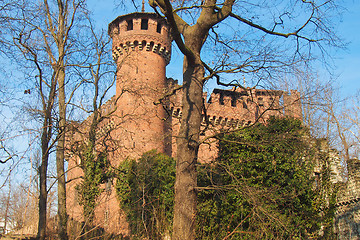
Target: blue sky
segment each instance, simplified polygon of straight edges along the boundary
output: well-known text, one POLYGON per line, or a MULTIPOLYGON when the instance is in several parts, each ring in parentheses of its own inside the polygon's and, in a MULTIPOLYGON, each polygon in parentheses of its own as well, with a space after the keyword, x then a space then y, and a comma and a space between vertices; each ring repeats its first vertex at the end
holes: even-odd
POLYGON ((339 75, 337 80, 342 89, 342 93, 348 95, 354 94, 356 91, 360 90, 360 18, 359 14, 360 10, 360 1, 356 0, 348 0, 344 2, 347 9, 343 16, 343 21, 339 25, 339 29, 338 27, 339 34, 345 41, 349 43, 345 51, 339 51, 335 56, 335 64, 336 68, 335 72, 339 75))
MULTIPOLYGON (((340 91, 343 96, 349 96, 354 94, 358 91, 360 91, 360 16, 358 15, 360 11, 360 0, 344 0, 341 4, 346 10, 344 11, 342 20, 335 29, 339 36, 348 44, 345 50, 340 49, 333 51, 331 55, 334 60, 334 67, 332 70, 333 75, 330 77, 335 78, 336 86, 340 87, 340 91)), ((99 27, 107 29, 108 24, 118 16, 128 13, 119 8, 117 10, 113 1, 105 0, 89 0, 89 6, 94 14, 99 27)), ((179 78, 181 77, 182 61, 182 56, 174 50, 172 54, 172 60, 167 69, 167 77, 179 78)), ((329 74, 322 74, 323 70, 319 69, 321 79, 322 78, 329 78, 329 74)), ((127 0, 129 3, 129 10, 134 9, 129 0, 127 0)), ((146 11, 152 11, 149 6, 146 6, 146 11)))
MULTIPOLYGON (((360 9, 360 0, 344 0, 344 7, 348 9, 344 13, 342 21, 338 24, 337 29, 339 34, 348 45, 346 50, 335 50, 333 55, 335 68, 334 71, 334 75, 336 78, 337 85, 341 88, 340 90, 344 97, 354 94, 358 91, 360 91, 360 19, 359 15, 360 9)), ((113 1, 109 0, 89 0, 89 8, 93 11, 96 18, 97 24, 98 27, 107 30, 108 24, 118 16, 127 13, 121 10, 115 8, 113 1)), ((182 67, 182 56, 175 50, 172 54, 172 63, 168 66, 167 73, 167 77, 179 78, 181 77, 182 67)), ((323 78, 328 78, 327 74, 319 76, 323 78)), ((26 169, 24 168, 19 170, 20 174, 26 169)), ((146 7, 146 11, 151 11, 150 7, 146 7)), ((130 9, 134 9, 131 6, 130 9)))

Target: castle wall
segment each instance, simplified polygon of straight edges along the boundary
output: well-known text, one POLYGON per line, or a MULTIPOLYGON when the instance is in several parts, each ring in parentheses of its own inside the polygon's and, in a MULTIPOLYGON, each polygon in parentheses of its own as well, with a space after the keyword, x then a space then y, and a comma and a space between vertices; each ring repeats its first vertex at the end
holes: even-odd
POLYGON ((291 90, 290 93, 285 93, 284 96, 284 107, 285 115, 293 117, 298 119, 302 119, 302 113, 300 93, 294 90, 291 90))
POLYGON ((339 190, 337 201, 337 208, 335 220, 335 227, 338 235, 338 239, 343 240, 356 240, 360 239, 360 160, 356 159, 350 159, 347 164, 348 170, 348 181, 341 186, 339 190))
MULTIPOLYGON (((69 225, 69 230, 71 233, 71 239, 75 239, 83 230, 81 225, 89 220, 83 217, 83 207, 79 204, 80 196, 76 188, 81 183, 84 173, 81 167, 82 161, 80 157, 75 154, 84 151, 81 149, 88 141, 88 135, 93 115, 81 123, 72 123, 67 133, 67 151, 66 158, 68 162, 67 182, 67 212, 70 218, 69 225)), ((99 198, 95 210, 95 216, 93 224, 100 227, 108 233, 121 234, 125 236, 129 235, 129 228, 126 219, 126 215, 120 208, 114 188, 115 180, 111 179, 108 183, 100 185, 99 188, 105 190, 99 198)), ((115 123, 118 118, 112 116, 116 110, 116 98, 114 97, 100 108, 99 115, 105 118, 99 125, 96 132, 97 138, 97 145, 95 150, 95 154, 99 153, 105 148, 103 140, 108 143, 109 151, 109 158, 111 166, 116 167, 119 163, 116 156, 119 149, 124 147, 120 145, 117 149, 112 147, 113 141, 109 140, 114 136, 110 136, 119 126, 115 123)))
MULTIPOLYGON (((98 146, 99 151, 106 148, 111 165, 116 168, 123 159, 130 158, 137 159, 145 152, 155 149, 176 158, 177 147, 176 142, 180 126, 180 120, 182 112, 182 90, 175 91, 175 94, 167 98, 163 97, 175 88, 180 87, 172 80, 166 80, 166 73, 165 69, 170 60, 171 54, 171 39, 169 35, 169 27, 163 19, 152 13, 133 13, 119 17, 109 24, 109 34, 113 40, 113 57, 117 65, 116 95, 107 103, 101 107, 101 116, 107 116, 105 121, 101 122, 97 132, 98 146)), ((295 90, 289 95, 284 96, 285 107, 291 107, 291 111, 284 110, 284 106, 280 104, 280 99, 283 95, 283 91, 270 90, 234 88, 230 90, 215 89, 206 103, 200 138, 203 143, 200 147, 198 161, 201 163, 214 161, 218 155, 217 141, 210 137, 222 132, 230 131, 258 122, 265 123, 270 116, 280 116, 287 115, 301 118, 301 107, 298 94, 295 90)), ((114 188, 115 181, 113 180, 99 187, 105 190, 100 197, 95 212, 95 223, 110 233, 128 235, 129 231, 124 212, 120 209, 114 188)), ((69 216, 79 222, 87 220, 82 217, 82 209, 77 200, 77 193, 75 188, 82 180, 78 177, 83 175, 80 159, 75 156, 69 156, 68 172, 68 180, 72 180, 67 187, 69 216)), ((92 116, 78 126, 77 132, 70 136, 68 143, 72 148, 78 143, 87 141, 87 132, 92 116)), ((207 99, 206 92, 203 97, 207 99)))
MULTIPOLYGON (((240 128, 245 127, 258 122, 265 123, 272 116, 289 116, 301 119, 301 114, 293 114, 293 112, 301 113, 301 108, 298 91, 292 91, 291 95, 287 94, 288 97, 287 106, 281 105, 280 100, 283 95, 283 91, 273 90, 233 88, 232 90, 214 89, 204 107, 205 108, 200 137, 201 144, 199 149, 198 160, 201 163, 214 161, 217 157, 218 151, 217 141, 213 137, 220 133, 225 133, 240 128), (286 108, 291 108, 291 111, 286 108)), ((182 91, 178 90, 175 95, 170 97, 169 104, 170 114, 172 125, 171 129, 172 133, 172 156, 176 158, 176 137, 178 134, 180 126, 180 120, 182 113, 182 91)), ((169 78, 170 83, 168 83, 170 88, 174 88, 178 87, 177 83, 173 80, 169 78)), ((207 93, 204 93, 204 99, 207 99, 207 93)))

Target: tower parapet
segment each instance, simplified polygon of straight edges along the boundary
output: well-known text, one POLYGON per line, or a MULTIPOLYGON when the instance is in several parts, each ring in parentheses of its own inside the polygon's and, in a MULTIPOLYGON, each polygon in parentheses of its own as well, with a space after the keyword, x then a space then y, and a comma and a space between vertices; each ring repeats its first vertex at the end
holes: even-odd
POLYGON ((131 13, 131 14, 120 16, 111 23, 109 25, 109 34, 113 40, 113 60, 123 59, 121 57, 127 52, 133 50, 136 48, 142 51, 149 51, 158 54, 164 58, 167 65, 170 61, 171 57, 171 41, 168 24, 165 20, 154 13, 131 13))

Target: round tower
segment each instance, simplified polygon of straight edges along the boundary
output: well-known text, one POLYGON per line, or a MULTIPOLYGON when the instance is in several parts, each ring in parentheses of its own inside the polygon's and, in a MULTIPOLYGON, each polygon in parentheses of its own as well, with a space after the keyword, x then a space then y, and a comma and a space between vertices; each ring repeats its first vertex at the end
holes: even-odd
POLYGON ((161 152, 166 152, 165 136, 167 131, 167 125, 165 120, 167 117, 164 107, 158 102, 165 93, 166 85, 166 65, 170 62, 171 50, 171 40, 169 27, 165 20, 154 13, 140 13, 138 12, 120 16, 110 23, 108 32, 113 41, 112 53, 117 65, 117 77, 116 88, 117 108, 116 113, 121 123, 117 132, 126 150, 127 156, 139 157, 143 152, 155 149, 161 152))

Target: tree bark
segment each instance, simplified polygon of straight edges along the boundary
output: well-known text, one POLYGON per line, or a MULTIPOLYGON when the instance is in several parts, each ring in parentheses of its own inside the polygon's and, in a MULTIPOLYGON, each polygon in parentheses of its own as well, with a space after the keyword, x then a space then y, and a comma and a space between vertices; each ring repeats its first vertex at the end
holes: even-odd
POLYGON ((65 144, 66 122, 66 115, 65 92, 65 64, 64 60, 65 54, 65 17, 66 11, 61 0, 58 0, 59 17, 58 34, 57 33, 59 59, 58 60, 58 69, 56 69, 57 73, 58 89, 59 113, 58 146, 57 144, 56 161, 57 170, 58 188, 58 217, 59 239, 64 240, 68 240, 67 231, 67 220, 66 197, 66 184, 64 164, 65 158, 65 144))
POLYGON ((59 119, 58 142, 56 156, 57 175, 58 185, 58 216, 59 220, 58 224, 59 230, 59 238, 62 240, 67 240, 67 220, 66 197, 66 187, 65 182, 66 184, 64 164, 65 156, 64 158, 65 144, 66 118, 65 92, 65 87, 64 83, 65 75, 64 68, 60 69, 58 83, 59 81, 59 92, 58 96, 59 102, 59 115, 60 119, 59 119))
POLYGON ((172 33, 174 39, 179 48, 184 55, 182 113, 181 124, 177 141, 177 149, 174 214, 173 229, 173 240, 192 240, 196 238, 196 217, 197 195, 196 191, 197 181, 197 174, 196 167, 198 154, 200 127, 202 119, 203 107, 203 89, 205 70, 200 55, 202 47, 208 35, 210 28, 227 17, 228 17, 231 11, 234 0, 226 0, 221 9, 215 11, 216 4, 216 0, 207 0, 203 2, 203 7, 195 25, 191 26, 173 11, 171 4, 169 0, 150 0, 150 5, 154 7, 159 7, 166 17, 173 30, 172 33))
POLYGON ((42 134, 41 139, 41 149, 42 153, 41 164, 39 168, 39 183, 40 187, 39 200, 39 217, 37 238, 40 240, 45 240, 46 236, 47 211, 47 171, 48 167, 49 147, 49 143, 51 138, 52 124, 51 116, 51 112, 53 105, 53 100, 55 96, 55 85, 53 81, 52 86, 50 93, 50 96, 45 110, 43 126, 42 134))
POLYGON ((185 69, 183 76, 184 77, 183 94, 183 113, 181 121, 181 125, 177 142, 177 156, 176 171, 175 194, 174 216, 173 229, 173 240, 188 239, 195 239, 195 224, 197 200, 197 194, 195 189, 197 185, 197 176, 196 167, 199 144, 199 135, 202 116, 203 101, 202 96, 204 69, 200 63, 190 63, 185 57, 184 61, 185 69))

